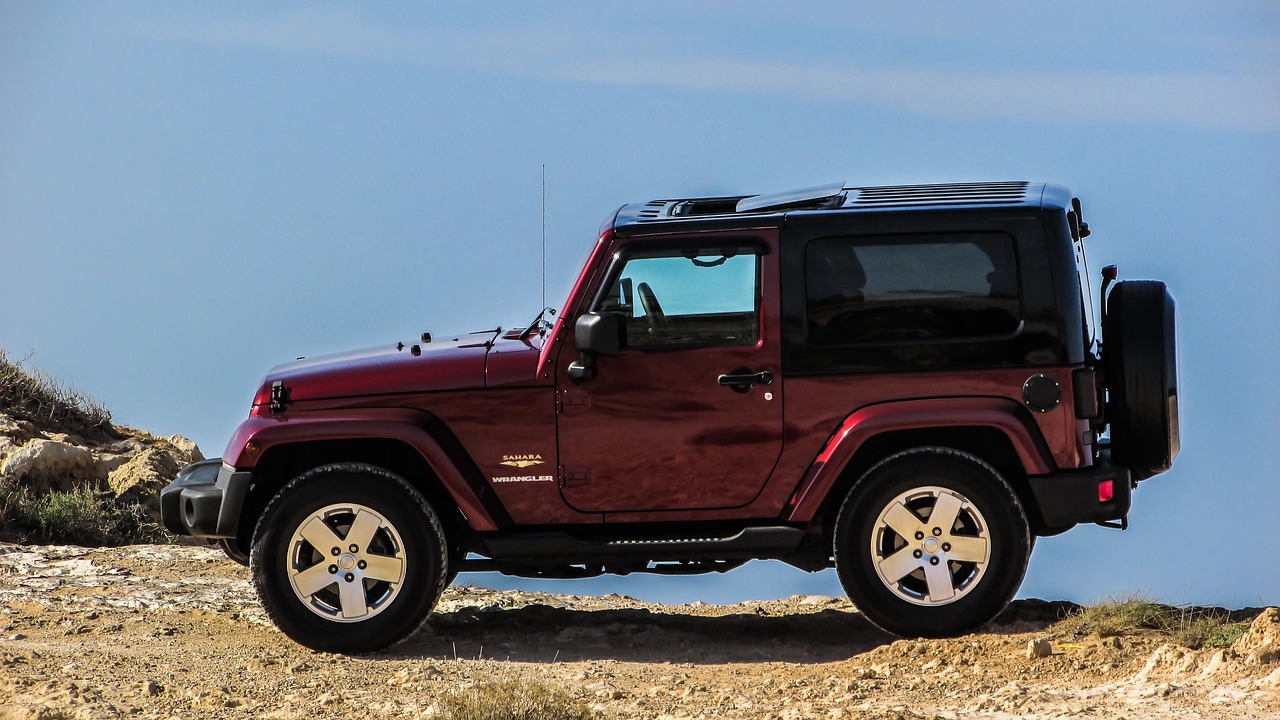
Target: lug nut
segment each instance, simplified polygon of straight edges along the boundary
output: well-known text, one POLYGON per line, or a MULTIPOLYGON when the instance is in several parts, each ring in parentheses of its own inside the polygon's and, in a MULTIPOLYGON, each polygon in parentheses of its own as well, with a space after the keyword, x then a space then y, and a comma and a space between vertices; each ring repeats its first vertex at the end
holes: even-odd
POLYGON ((921 531, 917 531, 915 534, 915 539, 920 540, 924 538, 924 533, 921 531))
POLYGON ((337 574, 338 572, 338 567, 335 565, 330 565, 328 568, 328 572, 331 574, 337 574))
POLYGON ((363 560, 361 560, 357 563, 357 567, 362 570, 366 569, 367 567, 367 562, 363 560))
POLYGON ((938 565, 939 563, 939 558, 935 556, 930 558, 930 563, 933 565, 938 565))
POLYGON ((341 549, 337 547, 333 547, 331 553, 335 557, 341 554, 341 549))
POLYGON ((932 534, 935 536, 939 536, 943 533, 942 532, 941 528, 936 527, 932 529, 932 534))
POLYGON ((942 550, 945 552, 949 552, 951 549, 951 544, 949 543, 943 543, 942 546, 942 550))
POLYGON ((913 556, 918 559, 922 557, 922 551, 918 549, 917 549, 913 551, 913 556))
POLYGON ((351 582, 354 581, 355 576, 351 573, 347 573, 344 578, 347 582, 351 582))
POLYGON ((349 547, 350 552, 352 553, 356 553, 360 550, 356 544, 351 544, 349 547))

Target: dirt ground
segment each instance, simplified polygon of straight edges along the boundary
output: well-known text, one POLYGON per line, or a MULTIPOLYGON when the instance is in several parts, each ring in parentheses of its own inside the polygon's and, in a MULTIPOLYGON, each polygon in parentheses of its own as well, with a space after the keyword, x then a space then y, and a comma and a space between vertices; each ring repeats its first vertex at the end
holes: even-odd
MULTIPOLYGON (((663 606, 619 596, 581 597, 450 587, 426 628, 392 650, 360 658, 317 653, 293 644, 268 623, 248 582, 248 571, 212 549, 186 546, 138 546, 110 549, 0 545, 0 718, 431 718, 445 690, 497 678, 529 677, 564 689, 615 718, 1280 718, 1280 662, 1231 650, 1184 651, 1153 635, 1103 639, 1056 636, 1052 624, 1063 605, 1021 600, 985 632, 952 640, 900 641, 869 626, 844 598, 806 597, 723 606, 701 605, 663 606), (1030 657, 1028 644, 1048 639, 1051 656, 1030 657)), ((1256 620, 1247 638, 1280 631, 1274 610, 1256 620)))

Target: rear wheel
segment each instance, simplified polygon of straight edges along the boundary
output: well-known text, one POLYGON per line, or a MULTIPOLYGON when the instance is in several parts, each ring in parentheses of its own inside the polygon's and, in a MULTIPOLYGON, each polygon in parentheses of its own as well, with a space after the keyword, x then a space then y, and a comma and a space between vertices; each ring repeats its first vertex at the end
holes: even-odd
POLYGON ((449 572, 445 540, 438 516, 420 493, 403 479, 380 468, 358 464, 335 464, 312 469, 286 484, 265 509, 255 531, 250 560, 253 580, 258 594, 273 622, 290 638, 312 649, 339 652, 367 652, 383 648, 411 635, 427 617, 444 588, 449 572))
POLYGON ((1008 604, 1022 581, 1032 547, 1027 519, 1015 492, 994 468, 974 456, 949 448, 927 447, 900 452, 875 465, 853 486, 837 517, 834 548, 837 572, 849 597, 869 621, 890 633, 907 636, 943 637, 967 633, 990 621, 1008 604))

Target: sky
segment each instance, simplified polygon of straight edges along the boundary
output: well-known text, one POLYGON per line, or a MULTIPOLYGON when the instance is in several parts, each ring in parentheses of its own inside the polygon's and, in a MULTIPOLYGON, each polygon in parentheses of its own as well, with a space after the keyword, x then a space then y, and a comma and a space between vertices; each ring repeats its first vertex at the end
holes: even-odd
MULTIPOLYGON (((437 333, 526 324, 542 304, 542 167, 546 165, 547 303, 559 307, 603 220, 623 203, 669 197, 764 193, 842 181, 849 185, 1021 179, 1066 184, 1083 200, 1091 267, 1118 264, 1122 278, 1164 279, 1178 302, 1182 450, 1171 472, 1140 484, 1127 532, 1088 526, 1038 541, 1020 596, 1083 601, 1140 594, 1168 602, 1246 606, 1280 603, 1279 372, 1280 312, 1280 5, 1269 0, 1129 2, 840 3, 690 2, 498 3, 43 3, 0 0, 0 347, 105 404, 119 423, 195 439, 208 457, 219 455, 267 369, 284 360, 437 333)), ((469 573, 462 582, 583 594, 614 592, 655 600, 720 602, 842 592, 833 570, 810 575, 774 562, 757 562, 723 576, 531 582, 469 573)))

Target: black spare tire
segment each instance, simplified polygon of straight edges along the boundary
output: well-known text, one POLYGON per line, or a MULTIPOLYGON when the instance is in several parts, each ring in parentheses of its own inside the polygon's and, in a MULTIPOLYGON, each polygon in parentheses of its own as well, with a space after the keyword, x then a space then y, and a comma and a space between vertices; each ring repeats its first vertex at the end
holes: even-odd
POLYGON ((1175 319, 1175 303, 1165 284, 1158 281, 1126 281, 1115 284, 1109 294, 1103 328, 1103 355, 1104 381, 1109 394, 1106 411, 1110 429, 1114 462, 1129 468, 1134 480, 1141 480, 1168 470, 1179 449, 1175 319))

